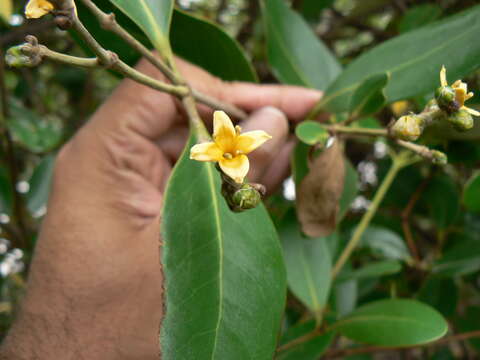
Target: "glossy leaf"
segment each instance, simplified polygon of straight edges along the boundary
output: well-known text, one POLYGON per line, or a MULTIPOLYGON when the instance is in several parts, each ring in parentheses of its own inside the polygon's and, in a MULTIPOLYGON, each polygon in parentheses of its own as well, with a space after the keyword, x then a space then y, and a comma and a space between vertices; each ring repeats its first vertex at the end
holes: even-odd
POLYGON ((11 215, 12 211, 13 201, 13 196, 14 196, 10 178, 7 168, 2 165, 0 168, 0 214, 3 213, 11 215))
POLYGON ((463 202, 466 208, 471 211, 476 212, 480 212, 480 172, 476 172, 470 179, 467 183, 464 190, 463 197, 463 202))
POLYGON ((288 84, 299 85, 325 90, 342 70, 338 62, 329 50, 317 37, 299 14, 290 9, 284 0, 262 0, 261 4, 264 24, 266 29, 267 41, 268 60, 275 75, 281 82, 288 84))
POLYGON ((169 31, 174 2, 173 0, 139 0, 135 1, 127 0, 109 0, 142 29, 156 49, 160 51, 164 54, 169 48, 169 31))
POLYGON ((355 341, 380 346, 410 346, 427 343, 438 339, 444 335, 448 329, 448 325, 441 315, 434 309, 429 306, 414 300, 404 299, 387 299, 369 303, 358 308, 353 312, 336 323, 331 327, 343 335, 355 341))
POLYGON ((349 112, 356 117, 369 115, 375 113, 383 107, 387 100, 384 91, 389 79, 389 73, 380 73, 372 76, 363 81, 353 94, 350 105, 349 112))
MULTIPOLYGON (((317 335, 306 341, 299 342, 299 343, 284 351, 279 351, 274 359, 281 360, 318 360, 325 351, 330 345, 334 337, 335 333, 332 332, 321 335, 317 335)), ((282 337, 280 343, 280 347, 292 342, 314 331, 316 326, 315 321, 309 321, 288 329, 288 330, 282 337)))
POLYGON ((402 267, 400 262, 393 260, 383 261, 373 262, 365 265, 357 269, 349 271, 342 272, 336 280, 340 282, 351 280, 356 280, 366 278, 376 278, 382 276, 394 274, 400 272, 402 267))
POLYGON ((328 139, 329 135, 325 128, 321 126, 318 122, 312 121, 304 121, 298 125, 295 129, 295 133, 298 139, 306 144, 310 145, 314 145, 318 143, 323 143, 328 139))
POLYGON ((55 160, 55 155, 51 154, 46 156, 45 156, 35 169, 29 181, 30 188, 26 196, 27 207, 32 215, 35 215, 42 212, 42 208, 46 206, 50 191, 55 160))
POLYGON ((257 82, 258 79, 254 69, 240 45, 229 35, 221 28, 208 20, 193 16, 185 12, 181 11, 175 10, 173 16, 170 38, 174 52, 178 55, 200 66, 215 75, 225 80, 230 80, 257 82))
POLYGON ((386 228, 372 225, 368 227, 362 236, 362 241, 361 245, 371 248, 374 253, 387 259, 395 259, 399 260, 410 261, 411 257, 403 239, 396 233, 386 228))
POLYGON ((447 276, 457 276, 469 274, 480 270, 480 242, 473 240, 464 240, 454 245, 446 251, 440 259, 435 262, 432 271, 438 275, 447 276))
POLYGON ((331 257, 326 238, 321 238, 309 239, 302 236, 297 222, 295 216, 290 216, 284 222, 280 230, 280 235, 282 240, 287 271, 287 279, 289 288, 302 303, 314 313, 320 313, 326 304, 330 290, 331 278, 331 257))
POLYGON ((40 153, 50 151, 59 145, 63 137, 63 127, 59 120, 48 118, 42 118, 38 115, 25 107, 19 101, 12 101, 10 104, 10 116, 7 122, 7 126, 15 140, 30 151, 40 153))
POLYGON ((232 213, 220 193, 220 176, 211 163, 197 162, 189 159, 189 149, 196 141, 192 135, 185 151, 177 163, 168 183, 163 211, 162 236, 163 245, 162 252, 165 281, 165 304, 166 314, 162 323, 160 339, 163 359, 233 359, 271 359, 275 350, 276 340, 285 303, 286 279, 280 244, 274 227, 263 206, 240 213, 232 213))
POLYGON ((442 9, 440 5, 431 3, 432 4, 423 4, 409 8, 405 13, 399 23, 398 28, 400 33, 402 33, 416 29, 426 25, 434 21, 440 17, 442 13, 442 9))
POLYGON ((476 6, 468 10, 445 20, 407 33, 387 41, 364 53, 350 64, 327 90, 325 95, 321 102, 322 106, 333 112, 347 111, 352 95, 365 79, 380 72, 390 72, 391 78, 386 88, 386 95, 389 102, 407 98, 420 94, 432 91, 439 86, 439 72, 442 65, 447 67, 450 79, 457 79, 466 75, 478 68, 479 64, 477 60, 480 55, 480 44, 477 39, 480 28, 480 6, 476 6))

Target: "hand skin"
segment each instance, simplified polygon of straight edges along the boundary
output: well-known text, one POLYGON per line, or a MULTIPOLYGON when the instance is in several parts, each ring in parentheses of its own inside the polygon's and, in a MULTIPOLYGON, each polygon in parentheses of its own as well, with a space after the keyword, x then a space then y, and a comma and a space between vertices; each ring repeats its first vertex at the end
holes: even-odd
MULTIPOLYGON (((158 328, 162 313, 162 280, 159 263, 159 226, 164 188, 174 162, 182 148, 187 136, 186 119, 177 99, 125 79, 92 118, 60 152, 56 161, 52 192, 32 263, 25 299, 18 317, 0 350, 0 359, 19 360, 74 359, 103 360, 158 359, 158 328)), ((293 121, 301 120, 321 96, 319 92, 298 87, 223 82, 191 64, 178 60, 178 67, 192 86, 215 97, 234 104, 253 114, 241 127, 246 130, 263 129, 273 135, 273 139, 251 154, 250 180, 264 183, 271 190, 280 183, 288 173, 289 154, 294 143, 288 136, 287 118, 293 121)), ((150 64, 143 61, 139 65, 140 70, 159 79, 164 79, 150 64)), ((198 106, 204 119, 211 119, 212 110, 198 106)))

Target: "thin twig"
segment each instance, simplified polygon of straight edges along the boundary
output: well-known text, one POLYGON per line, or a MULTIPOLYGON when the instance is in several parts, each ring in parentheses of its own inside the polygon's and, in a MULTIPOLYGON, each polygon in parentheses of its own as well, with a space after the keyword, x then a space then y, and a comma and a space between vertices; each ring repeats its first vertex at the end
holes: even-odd
POLYGON ((318 328, 317 328, 310 332, 291 341, 283 345, 279 346, 276 350, 277 353, 283 352, 302 343, 306 342, 320 335, 320 332, 318 328))
MULTIPOLYGON (((347 349, 333 349, 325 353, 323 358, 333 359, 334 358, 343 358, 349 356, 368 353, 372 353, 386 351, 394 351, 406 348, 407 347, 395 347, 373 346, 368 346, 364 347, 355 348, 347 349)), ((460 341, 480 337, 480 332, 478 329, 477 331, 473 331, 445 337, 441 339, 434 342, 412 346, 408 348, 418 348, 422 347, 439 345, 448 343, 452 341, 460 341)))
MULTIPOLYGON (((99 8, 90 0, 81 0, 84 4, 94 15, 98 20, 103 28, 114 33, 121 38, 131 47, 139 53, 164 74, 173 84, 180 85, 184 85, 185 83, 181 76, 178 76, 173 70, 169 68, 167 64, 139 41, 132 36, 116 21, 114 14, 108 14, 104 12, 99 8)), ((192 94, 197 101, 206 105, 213 109, 220 109, 241 120, 246 119, 247 115, 244 111, 231 104, 223 102, 207 95, 195 89, 192 89, 192 94)))

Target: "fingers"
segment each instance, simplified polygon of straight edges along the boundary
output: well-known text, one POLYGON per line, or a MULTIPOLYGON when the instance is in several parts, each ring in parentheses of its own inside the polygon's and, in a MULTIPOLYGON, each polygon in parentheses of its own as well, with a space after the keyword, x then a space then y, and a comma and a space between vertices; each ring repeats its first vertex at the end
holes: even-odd
POLYGON ((302 120, 322 96, 322 92, 297 86, 275 85, 263 85, 241 82, 225 82, 213 76, 204 70, 189 63, 181 59, 177 59, 177 64, 179 69, 190 82, 193 87, 212 96, 225 102, 231 103, 249 112, 267 106, 272 106, 277 108, 284 112, 289 119, 296 121, 302 120))
POLYGON ((176 162, 180 156, 184 148, 189 135, 189 131, 187 127, 183 126, 184 127, 177 127, 173 128, 166 134, 161 137, 158 142, 159 147, 169 160, 172 164, 176 162))
POLYGON ((265 107, 253 113, 245 122, 240 124, 243 132, 255 130, 264 130, 273 137, 248 155, 250 162, 250 169, 248 177, 251 181, 256 182, 260 180, 271 163, 277 166, 282 166, 278 161, 277 155, 285 144, 288 133, 288 122, 286 116, 278 109, 271 107, 265 107))
POLYGON ((267 168, 259 182, 265 185, 267 190, 267 195, 274 193, 283 182, 287 178, 290 173, 291 154, 295 146, 296 142, 295 138, 292 136, 282 147, 279 152, 276 156, 275 162, 272 162, 267 168))

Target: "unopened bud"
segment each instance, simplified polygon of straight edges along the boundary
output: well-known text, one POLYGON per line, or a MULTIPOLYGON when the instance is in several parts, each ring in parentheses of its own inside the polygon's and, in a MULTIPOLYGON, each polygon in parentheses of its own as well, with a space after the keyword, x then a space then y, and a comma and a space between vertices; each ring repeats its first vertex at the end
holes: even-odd
POLYGON ((440 108, 448 113, 454 112, 458 110, 460 106, 456 100, 455 93, 454 89, 449 86, 441 86, 436 90, 435 95, 436 100, 440 108))
POLYGON ((32 67, 38 64, 32 57, 24 52, 24 47, 29 45, 24 44, 12 47, 7 50, 5 57, 6 64, 11 67, 32 67))
POLYGON ((447 155, 444 153, 440 151, 436 150, 431 150, 432 156, 432 161, 434 164, 441 165, 446 165, 448 161, 447 155))
POLYGON ((472 115, 467 111, 463 109, 461 109, 451 114, 447 117, 447 121, 448 121, 453 125, 456 130, 461 131, 466 131, 470 129, 474 126, 474 121, 472 115))
POLYGON ((411 114, 400 117, 394 124, 390 130, 393 136, 400 139, 409 141, 413 141, 417 140, 422 133, 425 126, 425 122, 424 118, 415 114, 411 114))
POLYGON ((238 212, 254 208, 261 202, 262 196, 259 191, 249 184, 244 184, 241 188, 235 191, 232 197, 232 210, 238 212))

